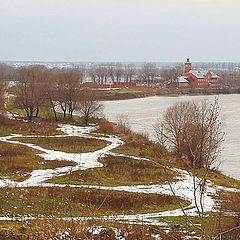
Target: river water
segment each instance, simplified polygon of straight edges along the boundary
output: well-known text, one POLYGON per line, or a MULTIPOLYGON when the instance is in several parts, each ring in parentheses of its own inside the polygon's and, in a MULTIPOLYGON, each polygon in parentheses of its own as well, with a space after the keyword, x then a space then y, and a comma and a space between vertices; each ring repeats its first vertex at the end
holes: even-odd
MULTIPOLYGON (((156 122, 163 117, 164 113, 168 107, 179 101, 192 100, 199 101, 205 99, 213 101, 216 96, 210 95, 212 96, 191 96, 169 97, 150 97, 138 99, 111 101, 106 101, 102 103, 105 105, 104 112, 106 118, 115 123, 121 114, 123 114, 128 116, 129 121, 132 131, 147 133, 150 138, 154 140, 156 137, 153 127, 156 122)), ((221 115, 221 120, 223 124, 223 130, 225 133, 225 140, 222 144, 223 150, 219 158, 219 170, 225 174, 240 180, 240 94, 233 94, 231 95, 219 95, 219 101, 222 106, 221 115)))

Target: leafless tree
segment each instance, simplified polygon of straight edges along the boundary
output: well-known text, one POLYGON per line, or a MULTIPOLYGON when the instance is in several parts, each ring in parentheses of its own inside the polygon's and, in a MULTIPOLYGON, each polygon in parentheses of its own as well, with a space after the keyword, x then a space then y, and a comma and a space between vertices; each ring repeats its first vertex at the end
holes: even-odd
POLYGON ((150 63, 146 63, 142 65, 140 71, 140 76, 143 81, 147 83, 148 87, 150 84, 151 82, 152 84, 156 75, 157 69, 155 64, 150 63))
POLYGON ((210 167, 216 159, 220 151, 220 145, 223 140, 224 133, 221 130, 221 123, 219 118, 220 110, 218 99, 215 99, 214 103, 211 104, 205 101, 200 103, 192 102, 180 102, 171 107, 167 110, 163 120, 157 127, 158 137, 162 144, 171 148, 176 153, 179 158, 184 158, 188 160, 192 167, 196 168, 206 166, 206 165, 210 167))
POLYGON ((97 81, 96 66, 97 65, 91 65, 88 71, 88 73, 93 83, 96 83, 97 81))
POLYGON ((108 64, 107 68, 108 68, 107 72, 108 70, 108 75, 112 82, 113 83, 115 83, 115 67, 113 63, 109 63, 111 64, 108 64))
MULTIPOLYGON (((219 153, 221 150, 220 145, 223 140, 224 134, 221 129, 220 114, 220 109, 218 99, 217 97, 213 103, 203 101, 199 103, 193 102, 183 102, 177 103, 173 106, 167 109, 166 113, 164 116, 163 121, 156 126, 156 130, 160 144, 167 147, 174 151, 180 159, 186 159, 188 163, 189 174, 192 178, 192 192, 196 210, 199 218, 201 222, 200 226, 194 224, 188 216, 186 210, 181 206, 182 210, 186 217, 186 221, 189 222, 200 231, 202 238, 209 237, 209 235, 206 230, 205 222, 204 201, 206 193, 208 175, 214 166, 219 153), (197 168, 202 168, 202 175, 197 177, 197 168)), ((170 182, 169 185, 174 195, 176 194, 170 182)))
POLYGON ((68 117, 72 119, 73 117, 73 113, 76 108, 79 98, 81 83, 81 76, 77 70, 75 69, 69 69, 71 70, 67 70, 60 72, 56 75, 57 81, 56 95, 56 99, 58 102, 64 115, 64 119, 67 115, 68 113, 68 117))
POLYGON ((179 75, 180 77, 183 73, 183 67, 180 65, 178 65, 178 66, 170 68, 163 68, 160 70, 160 74, 162 81, 166 83, 166 82, 170 83, 175 81, 179 75))
POLYGON ((132 77, 133 79, 134 74, 136 74, 136 68, 134 64, 126 64, 128 65, 124 65, 124 70, 125 82, 132 82, 132 77))
POLYGON ((89 124, 89 120, 93 117, 95 117, 102 113, 103 107, 103 106, 98 100, 98 98, 96 92, 97 91, 84 89, 83 91, 82 89, 80 96, 80 100, 78 104, 78 109, 80 113, 80 115, 83 119, 84 123, 87 125, 89 124))
POLYGON ((97 77, 97 80, 99 84, 103 84, 107 82, 108 74, 108 69, 106 65, 102 64, 100 65, 98 65, 95 69, 95 73, 97 77))
POLYGON ((38 117, 39 113, 40 106, 42 105, 45 99, 44 96, 44 79, 46 75, 46 68, 45 68, 41 66, 33 66, 29 67, 25 67, 18 70, 17 75, 17 82, 18 80, 16 91, 16 100, 15 102, 17 106, 23 109, 24 109, 29 120, 32 120, 33 116, 38 117))
POLYGON ((5 97, 4 98, 5 94, 6 86, 6 82, 5 78, 4 73, 0 71, 0 109, 2 109, 4 107, 5 97))
POLYGON ((117 63, 115 66, 115 70, 116 82, 121 82, 121 80, 123 76, 124 72, 123 65, 121 63, 117 63))
POLYGON ((59 99, 60 92, 58 92, 58 86, 57 75, 53 72, 48 71, 44 80, 45 89, 46 97, 46 105, 49 106, 49 104, 51 109, 52 109, 54 115, 55 121, 58 121, 57 110, 58 107, 60 106, 58 101, 59 99))

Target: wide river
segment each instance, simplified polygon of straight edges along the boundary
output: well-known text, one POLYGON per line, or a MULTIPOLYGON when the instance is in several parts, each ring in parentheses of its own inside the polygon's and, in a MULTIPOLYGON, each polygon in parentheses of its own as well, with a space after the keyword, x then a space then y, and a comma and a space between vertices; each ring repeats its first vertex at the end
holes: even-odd
MULTIPOLYGON (((156 137, 153 127, 156 122, 163 117, 163 115, 167 108, 175 103, 180 101, 191 100, 199 101, 205 99, 213 101, 216 96, 210 95, 212 96, 191 96, 169 97, 150 97, 138 99, 111 101, 107 101, 103 102, 105 107, 104 112, 106 118, 115 123, 121 114, 128 115, 128 117, 131 128, 133 131, 147 133, 150 138, 154 140, 156 137)), ((240 94, 233 94, 231 95, 219 95, 219 101, 222 106, 221 115, 221 120, 223 124, 223 130, 225 133, 225 140, 222 144, 223 150, 219 159, 219 170, 225 174, 240 180, 240 94)))

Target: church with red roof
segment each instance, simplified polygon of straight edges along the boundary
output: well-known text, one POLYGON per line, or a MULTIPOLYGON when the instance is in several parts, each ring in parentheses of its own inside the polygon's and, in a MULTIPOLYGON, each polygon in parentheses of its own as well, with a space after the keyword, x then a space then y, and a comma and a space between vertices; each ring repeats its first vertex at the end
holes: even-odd
POLYGON ((176 83, 178 87, 195 87, 199 88, 213 86, 211 87, 218 86, 219 84, 219 77, 217 74, 210 70, 203 70, 193 69, 192 67, 192 63, 191 63, 189 58, 187 58, 184 69, 184 75, 179 77, 176 79, 176 83))

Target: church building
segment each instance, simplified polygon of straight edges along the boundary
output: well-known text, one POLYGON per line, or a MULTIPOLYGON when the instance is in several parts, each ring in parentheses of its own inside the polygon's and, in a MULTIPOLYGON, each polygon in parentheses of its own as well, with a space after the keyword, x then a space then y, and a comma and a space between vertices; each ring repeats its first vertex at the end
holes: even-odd
POLYGON ((184 69, 184 75, 179 77, 176 79, 176 83, 178 87, 199 87, 197 88, 212 86, 212 87, 220 85, 219 84, 219 76, 212 71, 210 70, 204 70, 192 69, 192 63, 191 63, 189 58, 187 58, 184 69))

